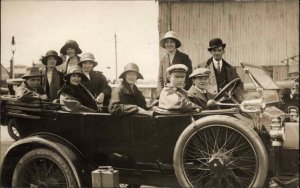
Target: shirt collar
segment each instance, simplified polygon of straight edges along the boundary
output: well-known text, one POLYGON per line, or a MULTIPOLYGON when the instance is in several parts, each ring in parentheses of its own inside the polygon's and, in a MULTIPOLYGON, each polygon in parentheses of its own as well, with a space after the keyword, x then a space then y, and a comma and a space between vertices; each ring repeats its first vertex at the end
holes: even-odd
MULTIPOLYGON (((218 60, 217 62, 213 57, 213 63, 215 68, 217 68, 218 64, 218 60)), ((223 63, 222 59, 219 61, 220 65, 220 69, 222 69, 222 65, 223 63)))
POLYGON ((196 89, 202 93, 206 93, 206 90, 205 89, 201 89, 196 86, 195 87, 196 89))

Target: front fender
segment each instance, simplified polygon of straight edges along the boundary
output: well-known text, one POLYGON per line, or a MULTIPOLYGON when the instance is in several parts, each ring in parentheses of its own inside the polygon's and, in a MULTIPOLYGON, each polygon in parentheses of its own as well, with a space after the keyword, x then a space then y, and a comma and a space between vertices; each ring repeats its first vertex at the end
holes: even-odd
POLYGON ((63 138, 53 134, 45 133, 40 133, 27 137, 16 142, 11 145, 6 152, 0 166, 0 187, 10 187, 14 170, 18 162, 22 156, 33 149, 40 148, 46 148, 51 149, 65 159, 65 160, 72 170, 77 181, 78 187, 89 186, 91 185, 90 171, 92 170, 89 163, 78 149, 68 141, 63 138))

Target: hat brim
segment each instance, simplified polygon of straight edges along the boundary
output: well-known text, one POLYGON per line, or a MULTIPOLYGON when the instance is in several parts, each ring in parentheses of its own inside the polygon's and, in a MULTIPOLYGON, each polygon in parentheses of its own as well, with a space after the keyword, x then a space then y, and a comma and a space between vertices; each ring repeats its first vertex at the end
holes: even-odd
POLYGON ((86 82, 90 80, 82 73, 75 72, 77 73, 73 73, 67 74, 64 76, 64 80, 67 80, 65 81, 69 80, 71 75, 73 74, 77 74, 81 75, 81 82, 86 82))
POLYGON ((85 59, 87 60, 79 61, 78 66, 82 67, 82 63, 86 61, 92 61, 93 63, 93 67, 96 67, 98 64, 99 63, 91 59, 85 59))
POLYGON ((28 76, 30 75, 25 75, 21 77, 22 79, 26 79, 34 77, 41 77, 45 75, 41 74, 40 75, 36 75, 28 76))
POLYGON ((58 66, 62 64, 63 63, 63 59, 59 56, 53 55, 47 55, 49 56, 44 56, 42 59, 42 63, 45 65, 47 65, 47 58, 51 56, 56 58, 57 62, 56 61, 56 66, 58 66))
POLYGON ((164 38, 160 40, 160 46, 163 48, 165 48, 165 40, 167 39, 171 39, 175 40, 175 47, 178 48, 181 46, 181 43, 178 39, 170 37, 166 37, 168 38, 164 38))
POLYGON ((191 78, 204 77, 209 77, 210 75, 209 74, 203 75, 192 75, 192 74, 188 77, 191 78))
POLYGON ((126 73, 131 72, 136 72, 138 76, 137 80, 138 79, 144 79, 142 75, 138 72, 133 70, 129 70, 124 72, 119 76, 119 78, 123 78, 124 79, 126 75, 126 73))
POLYGON ((224 48, 226 47, 226 43, 224 43, 222 44, 213 46, 208 48, 208 51, 210 51, 221 46, 224 48))
POLYGON ((73 44, 66 44, 61 48, 60 53, 61 53, 65 55, 67 55, 67 53, 66 49, 69 47, 75 49, 75 53, 77 54, 81 54, 82 52, 83 51, 79 48, 80 47, 73 44))

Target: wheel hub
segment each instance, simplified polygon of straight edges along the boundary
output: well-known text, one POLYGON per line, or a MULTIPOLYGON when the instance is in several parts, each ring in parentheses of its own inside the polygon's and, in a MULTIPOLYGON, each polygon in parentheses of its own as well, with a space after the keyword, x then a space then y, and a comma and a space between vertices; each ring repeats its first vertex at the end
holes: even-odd
POLYGON ((222 152, 217 152, 219 153, 213 154, 208 163, 209 167, 213 173, 217 176, 223 176, 225 171, 226 171, 226 164, 227 164, 229 160, 229 156, 228 156, 222 152))

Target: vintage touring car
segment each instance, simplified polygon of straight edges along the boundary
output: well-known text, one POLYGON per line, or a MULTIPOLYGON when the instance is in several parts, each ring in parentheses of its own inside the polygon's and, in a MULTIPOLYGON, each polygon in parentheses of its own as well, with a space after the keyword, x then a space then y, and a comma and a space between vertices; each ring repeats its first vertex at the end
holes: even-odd
POLYGON ((190 187, 277 187, 299 187, 299 181, 299 119, 297 106, 291 106, 286 114, 274 106, 279 102, 278 87, 262 68, 246 64, 242 64, 246 73, 252 80, 258 92, 254 99, 246 100, 241 103, 234 99, 233 91, 240 81, 239 79, 233 80, 212 100, 207 103, 213 109, 192 113, 169 112, 154 107, 154 115, 150 117, 135 115, 124 117, 116 117, 106 113, 73 113, 60 110, 60 105, 53 103, 25 104, 10 96, 1 96, 1 119, 2 123, 9 119, 13 118, 21 138, 8 149, 1 163, 0 172, 1 187, 92 187, 92 172, 100 166, 111 166, 119 171, 120 183, 139 185, 143 184, 161 186, 190 187), (230 99, 231 103, 224 103, 230 99))

